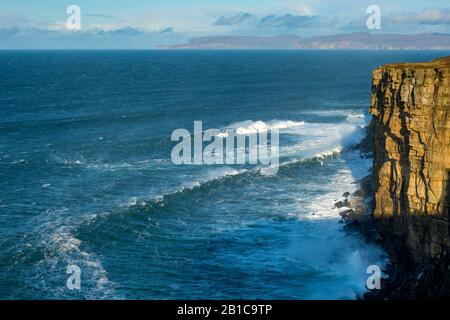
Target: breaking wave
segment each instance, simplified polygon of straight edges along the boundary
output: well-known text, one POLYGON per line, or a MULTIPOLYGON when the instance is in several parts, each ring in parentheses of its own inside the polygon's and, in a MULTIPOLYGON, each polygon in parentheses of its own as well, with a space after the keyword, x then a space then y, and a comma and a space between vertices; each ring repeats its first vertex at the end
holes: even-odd
POLYGON ((235 135, 248 135, 252 134, 263 133, 273 130, 279 130, 292 128, 296 128, 305 125, 305 121, 278 120, 274 120, 266 122, 259 120, 257 121, 247 120, 245 121, 237 122, 230 125, 223 129, 219 136, 224 137, 228 136, 227 129, 234 130, 235 135))

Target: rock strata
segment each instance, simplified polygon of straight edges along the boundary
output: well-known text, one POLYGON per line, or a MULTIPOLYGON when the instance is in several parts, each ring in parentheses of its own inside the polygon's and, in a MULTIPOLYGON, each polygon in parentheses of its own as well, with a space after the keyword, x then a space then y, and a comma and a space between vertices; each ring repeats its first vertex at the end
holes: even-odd
POLYGON ((391 278, 388 284, 388 293, 384 293, 384 298, 436 298, 449 297, 450 280, 449 259, 450 238, 449 233, 450 198, 450 57, 426 63, 389 64, 376 69, 373 73, 372 98, 370 112, 373 117, 370 128, 373 139, 373 171, 372 175, 373 205, 373 217, 377 224, 382 244, 391 256, 391 266, 387 268, 391 278))
POLYGON ((450 207, 449 202, 450 178, 450 57, 427 63, 403 64, 386 65, 375 70, 373 75, 372 98, 370 112, 373 116, 372 125, 374 146, 373 185, 375 199, 374 217, 383 224, 385 228, 404 239, 407 246, 417 257, 425 260, 437 257, 450 247, 449 226, 450 207))

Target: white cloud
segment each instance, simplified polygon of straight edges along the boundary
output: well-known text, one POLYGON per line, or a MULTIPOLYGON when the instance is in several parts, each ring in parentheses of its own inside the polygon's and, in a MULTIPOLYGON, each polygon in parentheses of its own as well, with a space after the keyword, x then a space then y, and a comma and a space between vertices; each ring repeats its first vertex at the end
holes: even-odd
POLYGON ((420 25, 450 25, 450 8, 424 8, 421 12, 415 13, 398 13, 390 15, 388 18, 394 22, 405 23, 409 24, 416 23, 420 25))
POLYGON ((25 15, 19 13, 11 12, 0 12, 0 28, 26 27, 34 26, 36 24, 34 20, 29 17, 25 15))
POLYGON ((256 17, 249 13, 245 12, 241 12, 241 13, 231 16, 227 17, 223 16, 220 16, 214 23, 214 25, 219 26, 228 26, 237 25, 257 19, 256 18, 256 17))
POLYGON ((309 6, 304 4, 299 1, 286 1, 286 5, 288 12, 291 12, 292 14, 301 15, 305 15, 309 16, 313 14, 312 8, 309 6))

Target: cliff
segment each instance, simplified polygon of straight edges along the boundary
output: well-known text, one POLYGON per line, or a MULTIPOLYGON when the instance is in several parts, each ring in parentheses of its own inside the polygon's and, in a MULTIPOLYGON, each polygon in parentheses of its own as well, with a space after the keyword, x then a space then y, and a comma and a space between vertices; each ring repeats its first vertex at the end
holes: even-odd
MULTIPOLYGON (((373 162, 372 185, 374 200, 373 216, 379 227, 383 244, 396 262, 405 264, 405 259, 412 260, 408 264, 408 272, 415 268, 419 268, 427 274, 428 279, 423 281, 423 285, 432 286, 434 281, 437 287, 442 286, 438 291, 444 295, 448 295, 449 277, 448 253, 450 246, 449 226, 450 206, 450 56, 427 63, 389 64, 376 69, 373 73, 372 98, 370 112, 373 117, 371 124, 371 133, 373 137, 373 162)), ((428 288, 425 297, 433 297, 433 289, 428 288)))
POLYGON ((450 247, 449 228, 449 216, 450 204, 448 196, 450 168, 450 57, 427 63, 385 65, 373 72, 373 92, 370 112, 373 116, 372 125, 374 145, 373 184, 375 195, 374 216, 393 232, 405 239, 406 244, 417 257, 428 259, 436 257, 450 247))

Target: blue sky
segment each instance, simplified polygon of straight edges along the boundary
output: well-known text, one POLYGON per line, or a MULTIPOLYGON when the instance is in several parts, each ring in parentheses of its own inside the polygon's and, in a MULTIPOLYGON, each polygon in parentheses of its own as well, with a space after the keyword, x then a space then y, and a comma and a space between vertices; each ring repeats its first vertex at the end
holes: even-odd
POLYGON ((229 1, 213 0, 166 0, 162 1, 150 0, 44 0, 39 1, 25 0, 0 0, 0 48, 15 47, 56 46, 71 41, 72 45, 94 43, 105 40, 105 35, 116 38, 107 40, 119 47, 128 46, 145 42, 145 47, 151 47, 156 44, 167 44, 181 42, 193 37, 209 35, 253 35, 266 36, 280 34, 294 34, 302 36, 319 35, 361 31, 368 31, 365 26, 367 6, 374 4, 381 7, 382 29, 375 32, 384 33, 411 33, 434 32, 450 33, 450 2, 446 0, 413 1, 409 0, 306 0, 302 1, 284 0, 233 0, 229 1), (78 5, 81 9, 82 30, 74 36, 66 31, 65 22, 68 16, 65 9, 72 4, 78 5))

